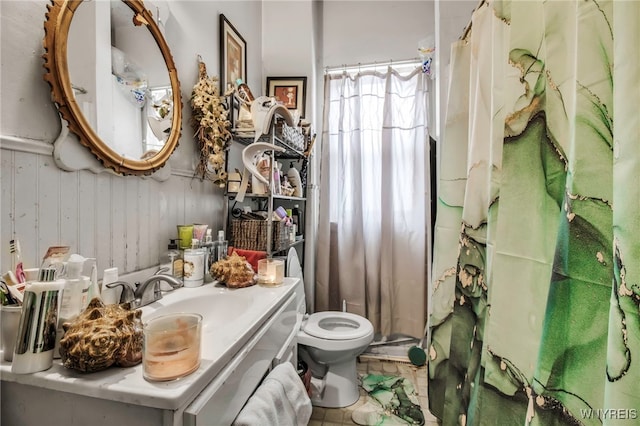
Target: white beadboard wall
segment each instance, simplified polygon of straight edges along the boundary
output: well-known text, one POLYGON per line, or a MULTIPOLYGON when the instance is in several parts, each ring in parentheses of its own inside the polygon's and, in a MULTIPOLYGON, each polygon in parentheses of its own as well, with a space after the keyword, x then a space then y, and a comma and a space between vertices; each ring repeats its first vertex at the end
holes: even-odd
POLYGON ((1 199, 2 211, 0 237, 6 247, 2 249, 1 271, 5 272, 14 267, 14 261, 8 250, 9 241, 15 236, 20 240, 25 267, 37 267, 49 245, 69 245, 73 252, 97 259, 100 278, 105 267, 117 266, 120 273, 131 272, 157 265, 161 254, 166 250, 169 238, 176 238, 176 225, 184 223, 207 223, 216 231, 222 226, 222 197, 212 184, 187 176, 172 175, 167 181, 161 182, 148 178, 118 176, 110 173, 95 174, 87 171, 67 172, 57 168, 50 155, 6 149, 1 149, 1 199))

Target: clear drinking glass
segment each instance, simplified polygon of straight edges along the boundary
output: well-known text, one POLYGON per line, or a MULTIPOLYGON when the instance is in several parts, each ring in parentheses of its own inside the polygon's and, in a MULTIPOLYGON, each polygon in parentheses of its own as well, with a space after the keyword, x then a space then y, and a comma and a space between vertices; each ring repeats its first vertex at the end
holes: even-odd
POLYGON ((177 313, 160 316, 152 319, 145 324, 143 328, 144 341, 143 354, 143 374, 145 379, 152 381, 165 381, 174 380, 185 376, 197 370, 201 360, 201 332, 202 316, 194 313, 177 313))

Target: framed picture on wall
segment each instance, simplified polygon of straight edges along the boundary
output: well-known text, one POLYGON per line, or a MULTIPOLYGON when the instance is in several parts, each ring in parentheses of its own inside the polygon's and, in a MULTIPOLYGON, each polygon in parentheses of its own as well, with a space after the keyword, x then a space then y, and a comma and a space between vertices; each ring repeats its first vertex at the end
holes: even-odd
POLYGON ((267 85, 266 92, 269 97, 274 97, 290 110, 298 110, 301 118, 305 118, 306 92, 306 77, 267 77, 267 85))
POLYGON ((226 18, 222 13, 219 17, 220 35, 220 72, 221 92, 225 91, 229 84, 236 85, 236 81, 239 79, 246 83, 247 81, 247 45, 245 40, 236 29, 226 18))

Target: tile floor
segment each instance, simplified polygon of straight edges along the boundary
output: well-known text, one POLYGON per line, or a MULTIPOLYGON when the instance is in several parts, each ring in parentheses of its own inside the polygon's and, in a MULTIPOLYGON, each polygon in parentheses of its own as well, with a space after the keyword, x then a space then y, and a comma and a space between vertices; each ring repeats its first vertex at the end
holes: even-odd
MULTIPOLYGON (((426 367, 417 367, 409 363, 381 360, 378 359, 359 357, 357 367, 359 375, 370 374, 380 374, 399 375, 411 381, 415 387, 425 419, 425 426, 438 426, 437 419, 428 411, 427 390, 427 376, 426 367)), ((368 401, 369 397, 365 390, 360 387, 360 398, 356 403, 348 407, 337 409, 314 407, 309 426, 323 426, 356 425, 352 420, 351 416, 353 411, 368 401)))

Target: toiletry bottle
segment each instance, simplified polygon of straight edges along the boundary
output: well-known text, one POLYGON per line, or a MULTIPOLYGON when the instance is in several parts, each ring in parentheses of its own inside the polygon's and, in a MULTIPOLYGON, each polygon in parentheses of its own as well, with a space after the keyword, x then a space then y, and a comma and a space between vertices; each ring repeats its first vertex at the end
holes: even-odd
POLYGON ((183 269, 184 265, 183 256, 183 251, 179 247, 179 242, 178 244, 179 239, 171 240, 171 250, 175 250, 177 253, 173 261, 173 265, 172 269, 174 277, 178 279, 183 279, 183 269))
POLYGON ((304 230, 303 227, 303 216, 298 204, 295 204, 293 209, 292 210, 292 216, 293 222, 296 227, 296 236, 301 236, 304 230))
POLYGON ((80 276, 76 278, 65 278, 61 279, 64 283, 58 315, 55 343, 53 354, 53 358, 60 358, 59 347, 60 349, 60 341, 64 336, 64 331, 63 324, 74 319, 86 308, 87 304, 88 292, 91 284, 89 276, 80 276))
POLYGON ((295 243, 296 230, 296 226, 293 221, 292 216, 292 209, 286 209, 287 214, 286 223, 286 228, 287 238, 290 244, 291 243, 295 243))
MULTIPOLYGON (((166 270, 163 273, 167 274, 179 279, 182 279, 183 273, 183 262, 180 250, 178 248, 177 239, 170 239, 167 250, 160 259, 160 269, 166 270)), ((165 291, 174 289, 167 283, 161 281, 161 289, 165 291)))
POLYGON ((215 250, 216 256, 215 260, 217 261, 225 259, 227 256, 228 246, 228 242, 225 240, 224 231, 219 229, 218 234, 218 238, 215 243, 215 250))
POLYGON ((213 263, 213 254, 212 252, 214 244, 212 238, 212 231, 209 227, 206 232, 204 243, 203 242, 202 247, 205 252, 205 261, 204 265, 205 269, 205 277, 204 275, 205 282, 210 282, 214 280, 211 276, 210 271, 211 264, 213 263))
POLYGON ((103 276, 101 290, 101 295, 104 305, 117 304, 119 301, 119 294, 122 289, 116 288, 110 288, 106 285, 118 281, 118 277, 119 275, 117 267, 113 267, 103 270, 103 276))
POLYGON ((97 265, 95 257, 86 259, 92 261, 92 265, 91 269, 89 287, 88 293, 86 301, 83 300, 83 309, 95 298, 101 299, 100 289, 98 285, 97 272, 97 265))
POLYGON ((180 250, 178 250, 178 240, 176 239, 169 240, 169 245, 167 245, 167 250, 162 257, 160 261, 160 269, 164 269, 166 274, 176 278, 182 278, 182 263, 177 261, 181 260, 180 254, 180 250))
POLYGON ((184 249, 184 256, 183 277, 184 287, 197 287, 203 285, 204 281, 204 249, 199 248, 199 242, 197 239, 193 239, 191 249, 184 249))

